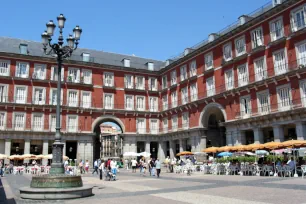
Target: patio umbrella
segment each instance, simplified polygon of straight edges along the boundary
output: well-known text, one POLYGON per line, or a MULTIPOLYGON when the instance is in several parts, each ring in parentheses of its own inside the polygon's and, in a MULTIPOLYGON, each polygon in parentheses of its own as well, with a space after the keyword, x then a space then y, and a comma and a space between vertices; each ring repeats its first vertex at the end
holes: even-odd
POLYGON ((8 159, 13 160, 23 160, 23 157, 20 155, 12 155, 8 157, 8 159))
POLYGON ((245 145, 237 145, 239 146, 234 146, 232 147, 232 151, 244 151, 244 148, 247 146, 245 145))
POLYGON ((306 141, 302 140, 290 140, 283 142, 279 145, 283 148, 288 148, 301 147, 305 147, 306 145, 306 141))
POLYGON ((144 157, 147 158, 151 156, 151 153, 147 152, 143 152, 139 153, 139 155, 144 157))
POLYGON ((205 149, 204 148, 203 152, 208 153, 214 153, 218 152, 218 149, 220 148, 216 147, 210 147, 205 149))
POLYGON ((36 159, 45 159, 45 155, 36 155, 36 159))
POLYGON ((20 156, 24 159, 36 159, 36 155, 30 154, 25 154, 20 156))
POLYGON ((0 159, 7 159, 9 157, 7 155, 1 154, 0 155, 0 159))
POLYGON ((265 149, 272 150, 280 148, 281 144, 280 142, 276 142, 272 141, 272 142, 263 143, 265 144, 263 145, 265 149))
POLYGON ((222 152, 220 153, 216 156, 223 157, 228 156, 232 156, 233 154, 234 153, 226 152, 222 152))
POLYGON ((233 146, 225 146, 218 148, 218 152, 231 152, 233 148, 233 146))
POLYGON ((264 150, 256 150, 255 153, 257 155, 265 155, 269 154, 268 151, 264 150))
POLYGON ((126 152, 122 155, 125 157, 135 157, 139 156, 139 154, 134 152, 126 152))
POLYGON ((195 154, 189 151, 184 151, 179 153, 175 156, 182 156, 189 155, 193 155, 195 154))
MULTIPOLYGON (((47 155, 44 155, 44 158, 47 159, 53 159, 53 155, 51 154, 47 155)), ((69 160, 69 157, 65 156, 63 156, 63 160, 66 160, 64 161, 69 160)))
POLYGON ((208 155, 204 152, 194 152, 194 155, 208 155))

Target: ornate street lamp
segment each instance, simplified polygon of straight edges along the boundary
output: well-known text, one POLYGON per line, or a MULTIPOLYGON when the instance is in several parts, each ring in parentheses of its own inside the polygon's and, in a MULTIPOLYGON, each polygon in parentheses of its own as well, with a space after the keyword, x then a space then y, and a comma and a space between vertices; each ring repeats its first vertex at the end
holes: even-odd
POLYGON ((41 34, 44 53, 47 55, 51 55, 56 54, 57 62, 58 65, 57 70, 58 81, 57 82, 57 93, 56 116, 56 126, 55 141, 52 148, 53 160, 51 167, 50 174, 64 173, 63 156, 63 148, 64 144, 61 142, 60 123, 61 125, 60 118, 61 90, 61 71, 62 63, 63 59, 70 57, 74 50, 77 49, 81 34, 83 30, 77 25, 73 30, 74 36, 69 35, 67 39, 67 45, 64 45, 64 39, 62 34, 66 19, 62 13, 57 18, 59 30, 59 35, 57 43, 51 43, 52 39, 56 26, 52 20, 51 20, 46 24, 47 30, 41 34))

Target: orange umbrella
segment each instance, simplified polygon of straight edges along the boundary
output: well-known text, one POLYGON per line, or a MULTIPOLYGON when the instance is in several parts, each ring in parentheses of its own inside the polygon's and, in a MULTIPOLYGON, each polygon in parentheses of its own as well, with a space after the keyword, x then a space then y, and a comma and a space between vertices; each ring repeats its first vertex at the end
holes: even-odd
POLYGON ((261 144, 254 143, 252 144, 247 145, 244 147, 244 151, 255 151, 255 150, 263 148, 263 145, 261 144))
POLYGON ((231 152, 233 148, 232 146, 225 146, 218 148, 218 152, 231 152))
POLYGON ((218 149, 220 148, 216 147, 210 147, 205 149, 204 148, 203 152, 208 153, 214 153, 218 152, 218 149))
POLYGON ((264 148, 270 150, 272 150, 277 149, 282 147, 280 145, 282 144, 280 142, 276 142, 272 141, 274 142, 269 142, 264 144, 264 148))
POLYGON ((283 148, 288 148, 301 147, 305 147, 306 145, 306 141, 302 140, 290 140, 283 142, 279 145, 283 148))
POLYGON ((264 144, 254 144, 254 147, 253 145, 251 150, 254 151, 262 149, 265 149, 264 144))
POLYGON ((184 151, 179 153, 175 156, 181 156, 190 155, 194 155, 194 153, 188 151, 184 151))
POLYGON ((233 146, 232 151, 244 151, 244 150, 246 146, 247 145, 239 145, 237 146, 233 146))

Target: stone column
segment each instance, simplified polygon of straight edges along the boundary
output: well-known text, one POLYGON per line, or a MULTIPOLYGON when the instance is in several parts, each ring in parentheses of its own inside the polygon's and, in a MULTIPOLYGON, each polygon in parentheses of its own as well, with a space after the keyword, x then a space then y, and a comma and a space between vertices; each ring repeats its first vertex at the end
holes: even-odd
POLYGON ((64 144, 63 149, 63 156, 66 156, 66 140, 61 139, 63 140, 60 141, 64 144))
POLYGON ((192 136, 189 138, 191 147, 191 152, 196 152, 197 151, 196 148, 196 136, 192 136))
POLYGON ((283 142, 284 140, 284 131, 282 126, 280 125, 274 125, 273 127, 274 141, 277 142, 283 142))
MULTIPOLYGON (((0 154, 5 154, 5 140, 1 139, 0 140, 0 154)), ((9 155, 8 154, 8 156, 9 156, 9 155)))
POLYGON ((233 146, 233 142, 234 144, 233 139, 233 133, 231 131, 227 131, 226 134, 226 145, 229 146, 233 146))
MULTIPOLYGON (((24 154, 30 154, 30 139, 25 139, 24 144, 24 154)), ((24 162, 25 163, 29 163, 29 159, 25 159, 24 162)))
POLYGON ((158 157, 160 162, 163 162, 165 159, 165 148, 166 150, 165 146, 166 146, 164 141, 160 141, 159 143, 158 150, 158 157))
POLYGON ((179 151, 182 152, 184 151, 184 148, 183 139, 179 139, 179 151))
POLYGON ((123 150, 123 154, 126 152, 130 152, 130 141, 126 138, 124 141, 123 150))
POLYGON ((150 152, 150 141, 146 141, 145 144, 145 152, 151 153, 150 152))
POLYGON ((131 138, 130 149, 131 152, 136 152, 137 154, 137 147, 136 138, 131 138))
MULTIPOLYGON (((43 140, 43 147, 42 154, 44 155, 48 155, 48 140, 43 140)), ((48 163, 48 159, 43 159, 42 162, 43 165, 47 165, 48 163)))
MULTIPOLYGON (((6 155, 10 156, 11 154, 11 139, 5 139, 5 155, 6 155)), ((9 160, 7 159, 5 159, 5 164, 9 164, 9 160)))
POLYGON ((253 129, 254 135, 254 143, 258 144, 262 144, 264 143, 264 139, 263 130, 260 128, 255 128, 253 129))
POLYGON ((296 128, 297 140, 305 140, 306 138, 306 125, 302 122, 297 122, 296 124, 296 128))
POLYGON ((245 131, 240 130, 238 133, 238 135, 235 145, 242 145, 246 144, 246 140, 245 131))
POLYGON ((170 140, 169 143, 169 149, 170 157, 171 159, 175 157, 175 147, 176 149, 174 140, 170 140))

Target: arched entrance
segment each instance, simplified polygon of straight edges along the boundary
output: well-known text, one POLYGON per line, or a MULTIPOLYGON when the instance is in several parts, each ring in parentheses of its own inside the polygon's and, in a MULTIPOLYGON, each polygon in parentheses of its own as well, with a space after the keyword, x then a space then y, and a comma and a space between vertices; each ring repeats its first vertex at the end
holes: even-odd
POLYGON ((204 108, 200 118, 200 126, 206 129, 206 147, 215 146, 222 146, 226 145, 225 127, 220 123, 225 122, 226 118, 226 114, 224 109, 221 104, 215 103, 210 103, 204 108))
POLYGON ((110 115, 107 115, 100 117, 95 120, 92 125, 92 130, 95 134, 95 136, 93 146, 93 156, 94 160, 103 157, 120 157, 122 152, 123 141, 120 135, 124 132, 125 128, 125 127, 122 121, 118 118, 114 116, 110 115))

